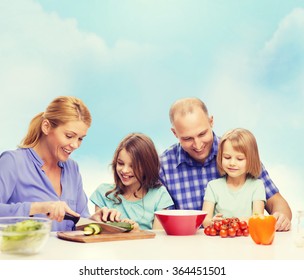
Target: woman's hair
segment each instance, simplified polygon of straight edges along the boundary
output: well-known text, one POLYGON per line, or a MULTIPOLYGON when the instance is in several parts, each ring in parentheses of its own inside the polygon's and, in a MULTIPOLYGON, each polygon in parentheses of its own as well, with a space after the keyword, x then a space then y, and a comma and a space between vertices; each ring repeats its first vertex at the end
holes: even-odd
POLYGON ((31 148, 36 146, 40 139, 42 135, 41 125, 44 119, 47 119, 52 127, 55 128, 68 122, 82 120, 89 128, 92 121, 91 115, 88 109, 84 103, 78 98, 69 96, 60 96, 53 100, 48 106, 45 111, 38 114, 32 119, 29 126, 28 131, 26 135, 22 141, 19 147, 24 148, 31 148))
POLYGON ((246 165, 247 172, 247 176, 254 178, 258 178, 261 173, 261 163, 259 155, 257 143, 255 138, 253 134, 249 131, 241 128, 237 128, 227 132, 223 136, 220 141, 217 157, 217 165, 219 172, 222 176, 226 174, 222 166, 223 149, 224 143, 228 140, 231 142, 232 146, 235 150, 244 154, 246 158, 247 167, 246 165))
POLYGON ((106 193, 106 197, 108 197, 110 193, 114 192, 115 202, 119 204, 121 200, 118 195, 120 194, 124 194, 124 186, 117 173, 116 168, 119 154, 124 148, 131 158, 134 175, 140 184, 138 190, 142 189, 147 192, 149 188, 156 188, 162 185, 161 184, 159 178, 159 172, 160 166, 159 157, 154 144, 152 140, 147 136, 143 134, 139 133, 131 133, 124 138, 120 143, 117 148, 114 154, 112 162, 112 169, 114 176, 115 188, 111 190, 106 193))

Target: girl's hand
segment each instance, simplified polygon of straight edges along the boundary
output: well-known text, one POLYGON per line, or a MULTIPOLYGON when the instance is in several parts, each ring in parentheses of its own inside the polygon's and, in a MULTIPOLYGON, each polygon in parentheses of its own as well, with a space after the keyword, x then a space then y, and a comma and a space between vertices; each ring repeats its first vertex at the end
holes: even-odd
POLYGON ((119 222, 120 220, 121 213, 115 209, 110 209, 106 207, 98 208, 100 207, 95 207, 95 211, 96 211, 90 218, 98 222, 103 222, 110 221, 115 222, 113 221, 119 222))
POLYGON ((126 218, 126 219, 121 220, 121 222, 126 222, 131 224, 132 226, 133 224, 133 228, 132 231, 139 231, 140 229, 139 224, 132 220, 126 218))
POLYGON ((212 220, 213 222, 218 221, 224 220, 223 219, 223 214, 219 213, 215 215, 212 220))

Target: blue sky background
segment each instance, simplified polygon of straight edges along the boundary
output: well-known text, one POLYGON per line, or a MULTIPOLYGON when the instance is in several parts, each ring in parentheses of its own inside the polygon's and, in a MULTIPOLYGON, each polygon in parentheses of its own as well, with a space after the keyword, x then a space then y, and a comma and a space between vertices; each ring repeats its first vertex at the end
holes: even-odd
POLYGON ((111 180, 109 164, 117 144, 128 132, 144 132, 153 139, 159 152, 176 142, 170 128, 168 113, 170 105, 179 97, 196 96, 205 101, 215 122, 214 131, 220 136, 229 128, 242 127, 249 129, 256 135, 262 160, 283 195, 289 202, 293 211, 304 207, 304 189, 302 177, 304 173, 303 151, 304 121, 304 1, 266 1, 158 0, 95 1, 51 0, 1 0, 0 5, 0 128, 1 132, 0 151, 16 148, 25 134, 31 118, 44 109, 52 99, 60 95, 74 95, 83 99, 90 109, 93 117, 93 124, 81 148, 72 155, 80 165, 86 191, 88 195, 102 182, 111 180))

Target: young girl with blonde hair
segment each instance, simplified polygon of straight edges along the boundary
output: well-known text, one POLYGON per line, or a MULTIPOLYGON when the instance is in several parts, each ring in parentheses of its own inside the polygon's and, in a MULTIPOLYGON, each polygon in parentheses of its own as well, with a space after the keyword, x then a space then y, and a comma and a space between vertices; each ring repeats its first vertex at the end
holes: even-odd
POLYGON ((255 137, 249 130, 238 128, 224 134, 220 141, 217 157, 217 167, 220 173, 223 177, 209 182, 207 186, 202 209, 208 213, 203 223, 204 228, 216 220, 220 220, 224 217, 236 217, 244 219, 248 218, 254 213, 263 214, 266 200, 265 189, 263 183, 259 178, 262 166, 259 155, 257 143, 255 137))

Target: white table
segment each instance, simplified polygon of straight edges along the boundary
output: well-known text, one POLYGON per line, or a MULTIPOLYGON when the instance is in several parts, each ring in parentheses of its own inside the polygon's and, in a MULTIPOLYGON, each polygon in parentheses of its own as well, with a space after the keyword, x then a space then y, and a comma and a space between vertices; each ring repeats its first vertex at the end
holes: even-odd
POLYGON ((0 260, 236 260, 304 260, 304 247, 299 248, 295 246, 292 231, 288 232, 277 232, 274 241, 272 245, 258 245, 253 242, 250 236, 246 237, 225 238, 206 236, 201 229, 195 236, 168 236, 164 231, 158 230, 154 239, 131 240, 94 243, 80 243, 62 240, 57 238, 56 233, 51 233, 51 236, 44 248, 39 254, 27 256, 13 255, 0 253, 0 260))

